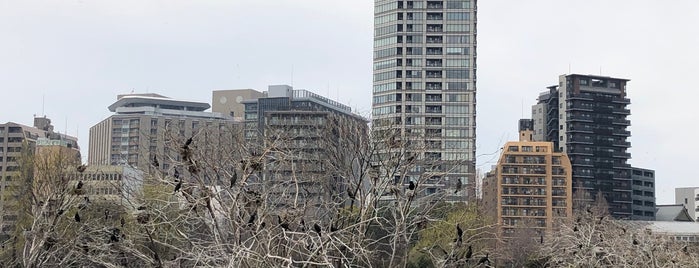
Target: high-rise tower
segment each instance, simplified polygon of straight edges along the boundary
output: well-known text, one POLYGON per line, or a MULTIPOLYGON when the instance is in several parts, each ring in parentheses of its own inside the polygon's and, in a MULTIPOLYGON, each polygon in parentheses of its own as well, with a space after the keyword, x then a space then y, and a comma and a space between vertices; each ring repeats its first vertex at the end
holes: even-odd
MULTIPOLYGON (((475 173, 475 153, 476 33, 476 0, 430 1, 375 0, 372 119, 374 128, 395 130, 400 139, 413 142, 418 140, 426 145, 420 152, 415 152, 419 158, 438 162, 438 168, 442 172, 426 190, 427 194, 460 182, 467 186, 475 173)), ((451 201, 465 201, 467 191, 462 191, 451 197, 451 201)), ((424 169, 417 166, 412 177, 423 175, 424 169)), ((415 180, 411 177, 403 180, 415 180)))
POLYGON ((573 187, 576 194, 573 201, 578 203, 593 202, 600 192, 608 202, 610 214, 618 218, 630 218, 632 213, 632 188, 631 167, 627 162, 631 155, 626 150, 631 146, 627 140, 631 133, 626 128, 631 125, 627 117, 631 113, 627 106, 631 103, 626 94, 627 79, 587 75, 571 74, 559 76, 559 85, 549 87, 547 92, 540 94, 537 104, 533 106, 532 115, 535 134, 533 139, 553 142, 556 150, 567 153, 572 163, 573 177, 573 187))

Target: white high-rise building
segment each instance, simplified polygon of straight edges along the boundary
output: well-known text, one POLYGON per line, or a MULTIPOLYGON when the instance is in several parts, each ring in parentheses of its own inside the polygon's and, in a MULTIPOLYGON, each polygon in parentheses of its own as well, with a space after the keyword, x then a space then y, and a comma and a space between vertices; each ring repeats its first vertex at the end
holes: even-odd
MULTIPOLYGON (((426 148, 419 152, 418 158, 438 161, 441 174, 430 180, 430 185, 425 185, 428 194, 453 185, 459 180, 471 191, 470 183, 475 176, 476 70, 476 0, 430 1, 375 0, 373 76, 372 126, 376 128, 400 130, 401 139, 424 142, 426 148)), ((449 201, 467 201, 467 191, 461 191, 449 201)), ((425 169, 417 168, 412 176, 420 176, 425 169)), ((402 178, 405 183, 412 178, 402 178)))

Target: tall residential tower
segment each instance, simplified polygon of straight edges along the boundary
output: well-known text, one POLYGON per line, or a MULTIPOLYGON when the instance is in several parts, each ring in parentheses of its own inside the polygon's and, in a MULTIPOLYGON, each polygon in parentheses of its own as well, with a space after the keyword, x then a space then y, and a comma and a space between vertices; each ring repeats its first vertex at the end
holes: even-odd
MULTIPOLYGON (((443 172, 432 186, 427 186, 426 192, 434 192, 438 189, 455 185, 458 180, 467 186, 475 171, 475 156, 476 30, 476 0, 426 1, 375 0, 372 116, 374 129, 394 129, 401 139, 412 142, 418 141, 426 143, 425 149, 415 153, 421 158, 439 162, 439 169, 443 172)), ((423 175, 425 168, 417 167, 416 172, 403 180, 412 180, 423 175)), ((451 201, 465 201, 467 191, 461 191, 458 196, 452 196, 451 201)))
POLYGON ((555 150, 567 153, 572 164, 573 176, 573 186, 575 193, 574 202, 593 202, 599 193, 605 197, 612 215, 617 218, 632 218, 632 186, 631 167, 627 162, 631 155, 626 151, 630 146, 628 139, 631 133, 626 129, 631 124, 627 118, 631 111, 626 107, 631 103, 626 94, 627 79, 588 75, 571 74, 559 76, 558 85, 552 86, 538 97, 538 104, 533 106, 532 115, 536 140, 553 142, 555 150))

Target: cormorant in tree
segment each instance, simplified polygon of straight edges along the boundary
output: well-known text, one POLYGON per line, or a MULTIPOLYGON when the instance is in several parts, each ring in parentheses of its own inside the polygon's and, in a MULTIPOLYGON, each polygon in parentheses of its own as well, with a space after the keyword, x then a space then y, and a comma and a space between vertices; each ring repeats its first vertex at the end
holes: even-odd
POLYGON ((116 228, 114 228, 110 236, 110 242, 119 242, 119 239, 120 229, 116 228))
POLYGON ((542 234, 540 237, 540 244, 543 244, 544 242, 544 238, 542 234))
POLYGON ((175 187, 174 190, 173 194, 177 192, 181 189, 182 185, 182 181, 178 181, 178 182, 175 187))
POLYGON ((278 214, 278 220, 280 227, 287 231, 290 231, 289 226, 290 225, 286 222, 282 221, 281 217, 278 214))
POLYGON ((458 193, 461 189, 462 189, 463 185, 462 181, 459 179, 457 179, 457 182, 456 182, 454 194, 458 193))
POLYGON ((490 265, 490 261, 488 255, 488 253, 486 253, 486 255, 479 260, 478 265, 483 264, 485 264, 487 261, 487 265, 490 265))
POLYGON ((687 245, 686 245, 681 249, 684 254, 689 254, 687 245))
POLYGON ((138 207, 137 210, 145 210, 146 208, 146 206, 142 205, 138 207))
POLYGON ((260 230, 264 228, 266 226, 266 222, 262 221, 264 222, 261 222, 260 226, 260 230))
POLYGON ((153 158, 152 165, 157 168, 159 167, 159 161, 157 159, 157 155, 154 155, 153 158))
POLYGON ((415 190, 416 186, 414 182, 412 180, 410 181, 409 182, 408 189, 411 190, 415 190))
POLYGON ((120 224, 122 228, 125 226, 125 220, 122 216, 120 219, 120 224))
POLYGON ((639 241, 635 238, 633 238, 632 244, 635 245, 639 245, 639 241))
POLYGON ((184 149, 188 148, 189 144, 190 146, 193 140, 193 137, 189 137, 191 138, 188 138, 182 147, 184 149))
POLYGON ((321 231, 322 231, 320 226, 316 223, 314 223, 314 226, 313 226, 316 233, 320 236, 321 236, 321 231))
POLYGON ((81 173, 85 171, 86 170, 86 166, 81 164, 82 165, 80 165, 76 167, 77 171, 81 173))
POLYGON ((83 183, 81 179, 77 184, 76 187, 77 191, 78 190, 82 189, 83 185, 83 183))
POLYGON ((579 230, 578 226, 576 224, 573 229, 573 232, 578 232, 579 230))
POLYGON ((230 179, 230 188, 233 188, 237 180, 238 174, 237 176, 237 172, 235 169, 234 172, 230 179))
POLYGON ((346 191, 349 198, 351 199, 355 199, 355 197, 356 197, 354 193, 350 188, 351 187, 347 187, 346 191))
POLYGON ((80 216, 78 212, 76 212, 74 216, 74 220, 79 223, 80 221, 81 223, 81 219, 80 216))
POLYGON ((460 246, 462 242, 463 231, 459 224, 457 224, 456 229, 457 233, 457 237, 456 240, 457 246, 460 246))
POLYGON ((473 253, 472 250, 472 246, 470 245, 469 244, 465 257, 468 260, 472 259, 471 258, 473 253))
POLYGON ((256 211, 252 213, 249 217, 247 224, 248 226, 252 226, 253 225, 257 215, 257 212, 256 211))
POLYGON ((175 179, 179 179, 180 177, 180 176, 179 172, 176 168, 173 174, 173 176, 175 179))
POLYGON ((335 232, 339 230, 334 224, 331 224, 330 228, 330 232, 335 232))
POLYGON ((63 209, 59 209, 57 212, 58 217, 59 216, 62 215, 65 211, 63 209))

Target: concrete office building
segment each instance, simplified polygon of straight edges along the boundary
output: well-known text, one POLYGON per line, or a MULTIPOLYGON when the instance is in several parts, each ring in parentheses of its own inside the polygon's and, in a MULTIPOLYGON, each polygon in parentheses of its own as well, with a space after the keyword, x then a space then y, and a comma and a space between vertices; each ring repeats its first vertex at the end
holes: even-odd
POLYGON ((676 204, 683 204, 686 208, 689 214, 694 221, 699 221, 699 187, 686 187, 682 188, 675 188, 675 194, 676 204))
POLYGON ((632 167, 632 213, 631 220, 640 220, 651 221, 655 220, 656 205, 655 201, 655 171, 647 169, 632 167))
POLYGON ((572 163, 574 191, 582 190, 575 202, 593 202, 599 191, 606 198, 612 215, 617 218, 630 218, 632 214, 632 195, 631 167, 627 162, 631 155, 626 150, 631 146, 627 140, 631 133, 626 129, 631 124, 627 117, 631 113, 627 107, 631 102, 626 96, 627 79, 588 75, 571 74, 560 76, 558 85, 552 86, 539 96, 537 104, 533 106, 532 115, 536 140, 553 142, 555 150, 567 153, 572 163))
POLYGON ((66 156, 62 160, 67 165, 80 163, 80 153, 77 138, 61 133, 55 132, 51 120, 45 117, 35 117, 33 127, 11 122, 0 124, 0 192, 3 196, 0 200, 1 228, 3 240, 14 229, 14 225, 18 217, 17 211, 9 210, 9 202, 16 200, 19 193, 15 191, 19 189, 21 166, 22 157, 27 156, 35 157, 39 154, 51 158, 54 153, 58 156, 66 156))
MULTIPOLYGON (((440 189, 453 186, 459 180, 470 190, 475 175, 476 71, 476 0, 442 1, 419 1, 375 0, 373 74, 372 128, 395 130, 401 139, 429 143, 429 149, 418 152, 407 152, 418 154, 418 158, 438 162, 439 169, 443 174, 430 178, 431 186, 427 186, 426 192, 435 192, 440 189)), ((416 181, 429 167, 417 167, 415 172, 402 179, 406 183, 411 180, 416 181)), ((460 191, 457 196, 449 196, 448 201, 467 201, 469 191, 460 191)))
POLYGON ((92 165, 126 165, 137 168, 143 171, 148 171, 151 166, 152 158, 157 155, 162 156, 160 160, 160 168, 167 171, 172 165, 165 160, 170 159, 179 160, 179 151, 171 144, 182 144, 188 138, 204 129, 215 131, 229 131, 233 126, 233 119, 219 113, 205 112, 211 106, 206 103, 173 99, 156 94, 130 94, 118 96, 116 102, 109 106, 109 110, 115 114, 90 128, 88 163, 92 165))
POLYGON ((572 185, 571 164, 565 153, 555 152, 552 142, 532 141, 533 135, 530 126, 530 120, 520 120, 520 139, 516 142, 507 142, 497 165, 494 170, 488 173, 483 183, 483 204, 488 214, 496 221, 503 236, 512 235, 518 229, 533 229, 540 233, 551 230, 555 219, 571 217, 572 213, 572 185))
MULTIPOLYGON (((325 201, 342 192, 341 197, 346 197, 344 183, 335 173, 332 166, 343 161, 340 151, 347 148, 341 148, 342 140, 358 139, 361 134, 368 134, 367 120, 353 113, 350 107, 306 90, 295 90, 289 85, 272 85, 266 93, 266 97, 241 101, 245 106, 245 137, 251 149, 265 151, 268 155, 268 161, 264 163, 264 169, 260 174, 272 189, 267 191, 278 192, 280 197, 293 192, 293 196, 300 195, 302 199, 315 203, 321 195, 325 201), (287 181, 297 181, 302 187, 298 188, 287 181), (340 128, 347 129, 349 133, 342 134, 340 128)), ((278 205, 290 205, 294 202, 286 202, 279 200, 278 205)))

